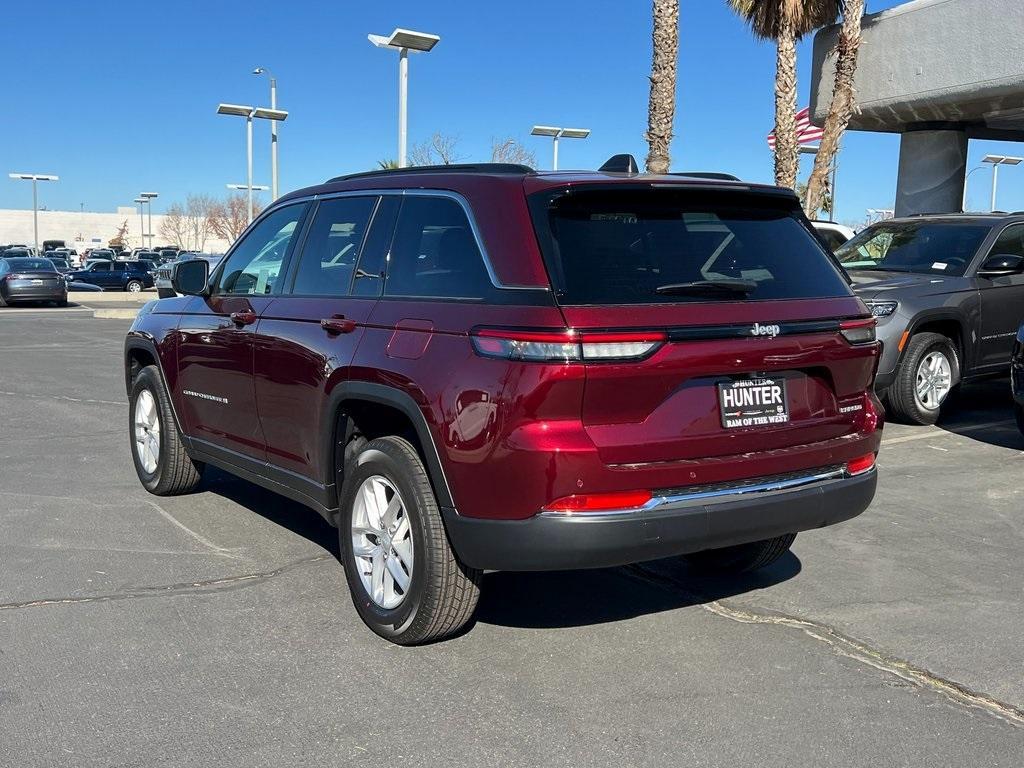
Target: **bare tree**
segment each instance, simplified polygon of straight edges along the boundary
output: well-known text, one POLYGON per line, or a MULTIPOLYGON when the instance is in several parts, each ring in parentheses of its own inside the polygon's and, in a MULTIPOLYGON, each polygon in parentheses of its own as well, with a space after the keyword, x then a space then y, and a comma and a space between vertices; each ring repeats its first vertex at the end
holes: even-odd
POLYGON ((645 169, 651 173, 668 173, 670 166, 669 146, 673 136, 678 48, 679 0, 653 0, 653 27, 652 32, 653 50, 649 102, 647 140, 649 148, 645 169))
POLYGON ((187 250, 201 251, 205 248, 206 240, 214 234, 213 223, 217 213, 216 208, 218 204, 210 195, 188 195, 184 205, 175 203, 168 207, 160 227, 160 235, 187 250))
POLYGON ((447 165, 456 163, 463 159, 462 155, 457 152, 458 137, 435 132, 429 141, 414 145, 409 154, 409 164, 414 166, 435 165, 447 165))
POLYGON ((174 203, 167 207, 163 219, 160 224, 159 231, 162 238, 170 244, 180 247, 187 247, 185 242, 187 231, 185 220, 185 212, 180 203, 174 203))
POLYGON ((517 140, 513 138, 507 138, 503 140, 492 139, 492 149, 491 162, 500 163, 508 163, 525 165, 534 168, 538 167, 535 153, 524 146, 517 140))
MULTIPOLYGON (((238 238, 248 225, 248 209, 247 196, 240 193, 228 195, 224 201, 216 201, 209 210, 210 228, 212 234, 231 243, 238 238)), ((258 201, 254 199, 254 215, 258 215, 263 206, 258 201)))

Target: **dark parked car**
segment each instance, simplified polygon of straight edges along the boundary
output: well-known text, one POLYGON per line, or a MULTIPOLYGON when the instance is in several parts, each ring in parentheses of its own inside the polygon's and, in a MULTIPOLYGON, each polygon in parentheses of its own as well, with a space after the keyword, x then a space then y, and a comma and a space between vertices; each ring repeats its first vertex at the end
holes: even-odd
POLYGON ((955 214, 887 220, 869 226, 835 251, 852 278, 855 290, 878 319, 878 333, 883 351, 875 383, 894 417, 915 424, 934 424, 951 391, 961 382, 1006 373, 1017 328, 1024 320, 1024 216, 955 214))
POLYGON ((208 463, 306 504, 339 527, 341 557, 356 610, 372 630, 399 644, 419 643, 455 634, 473 616, 483 570, 589 569, 682 555, 696 568, 731 573, 763 567, 786 553, 797 534, 860 515, 874 496, 882 412, 871 385, 879 353, 873 319, 811 229, 792 190, 725 181, 618 173, 537 174, 521 165, 480 165, 384 171, 344 177, 287 195, 261 214, 209 276, 205 259, 179 261, 173 279, 178 296, 145 305, 125 339, 125 369, 133 461, 142 485, 158 496, 189 492, 208 463))
POLYGON ((93 249, 88 252, 88 261, 104 260, 109 261, 114 261, 116 257, 116 253, 112 250, 108 249, 93 249))
POLYGON ((86 268, 68 273, 67 277, 70 281, 91 283, 107 290, 121 290, 129 292, 138 292, 154 286, 154 276, 150 270, 151 262, 127 261, 104 261, 92 261, 86 268))
POLYGON ((57 271, 63 274, 70 272, 72 268, 67 259, 59 256, 52 256, 47 258, 57 271))
POLYGON ((64 279, 47 258, 28 258, 8 256, 9 250, 0 259, 0 306, 22 302, 50 301, 60 306, 67 306, 67 288, 64 279))

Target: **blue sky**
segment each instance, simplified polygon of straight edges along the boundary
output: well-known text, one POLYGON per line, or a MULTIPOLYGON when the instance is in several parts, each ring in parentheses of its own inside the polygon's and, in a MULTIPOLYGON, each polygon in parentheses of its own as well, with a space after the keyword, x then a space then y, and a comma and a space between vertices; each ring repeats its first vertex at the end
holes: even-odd
MULTIPOLYGON (((642 164, 650 59, 650 3, 645 0, 518 0, 514 3, 471 0, 296 0, 292 2, 183 0, 160 4, 37 0, 5 7, 5 27, 23 32, 6 40, 2 86, 5 118, 0 123, 0 208, 29 207, 29 185, 5 179, 7 171, 59 173, 61 182, 41 186, 41 204, 53 209, 113 210, 146 189, 160 192, 155 212, 193 192, 225 194, 224 183, 245 181, 244 120, 214 114, 217 102, 268 104, 268 81, 249 73, 260 64, 278 77, 280 106, 291 113, 280 134, 282 192, 342 173, 367 169, 396 154, 397 55, 369 45, 367 32, 387 33, 397 26, 436 32, 443 38, 432 53, 410 58, 410 144, 427 139, 435 130, 457 136, 465 160, 489 160, 491 140, 515 136, 536 151, 541 166, 550 162, 550 141, 528 136, 533 123, 590 127, 590 140, 562 142, 560 166, 594 168, 615 152, 632 152, 642 164)), ((754 181, 771 181, 773 164, 764 138, 773 123, 774 48, 756 40, 721 0, 682 0, 674 169, 724 170, 754 181)), ((892 207, 899 137, 850 132, 845 140, 838 180, 838 219, 862 222, 866 209, 892 207)), ((1024 209, 1024 170, 1010 169, 1000 177, 1000 208, 1024 209)), ((256 183, 269 183, 269 125, 256 123, 256 183)), ((978 208, 988 205, 988 171, 972 176, 969 201, 978 208)), ((800 46, 800 104, 808 103, 810 40, 800 46)), ((994 142, 971 143, 971 167, 988 151, 1020 151, 994 142)), ((870 12, 893 6, 897 1, 869 0, 870 12)))

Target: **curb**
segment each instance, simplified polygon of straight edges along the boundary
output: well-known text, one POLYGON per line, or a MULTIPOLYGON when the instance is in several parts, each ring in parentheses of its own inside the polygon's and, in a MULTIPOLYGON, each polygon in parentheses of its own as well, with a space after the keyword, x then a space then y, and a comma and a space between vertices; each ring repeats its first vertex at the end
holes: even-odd
POLYGON ((133 309, 126 309, 112 308, 110 309, 97 309, 93 311, 93 317, 101 319, 127 319, 134 320, 137 316, 139 310, 133 309))

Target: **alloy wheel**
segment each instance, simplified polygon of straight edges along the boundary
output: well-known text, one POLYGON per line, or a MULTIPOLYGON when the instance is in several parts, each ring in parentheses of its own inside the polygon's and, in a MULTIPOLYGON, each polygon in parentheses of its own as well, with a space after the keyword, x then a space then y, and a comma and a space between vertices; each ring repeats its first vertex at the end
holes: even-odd
POLYGON ((919 406, 928 410, 938 409, 951 390, 952 384, 952 370, 949 360, 943 352, 935 350, 926 355, 918 365, 915 384, 915 397, 919 406))
POLYGON ((153 395, 148 389, 144 389, 139 393, 135 406, 134 431, 137 453, 139 460, 147 474, 153 474, 156 470, 160 455, 160 425, 157 405, 153 395))
POLYGON ((135 281, 129 282, 127 287, 129 292, 141 292, 142 288, 141 284, 135 281))
POLYGON ((352 550, 363 587, 375 604, 384 609, 394 609, 402 603, 408 594, 413 575, 413 540, 408 511, 397 488, 384 476, 374 475, 363 481, 355 497, 351 523, 352 550))

